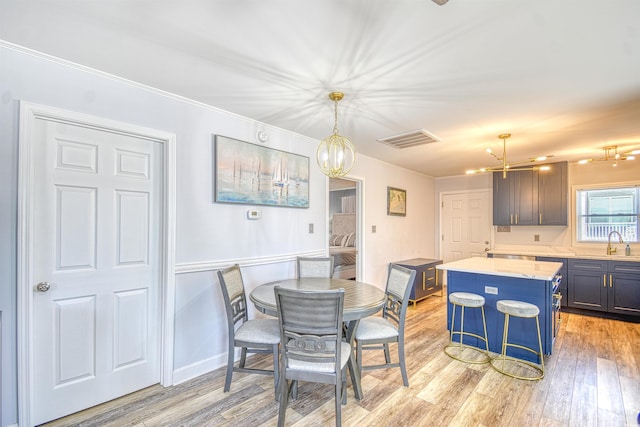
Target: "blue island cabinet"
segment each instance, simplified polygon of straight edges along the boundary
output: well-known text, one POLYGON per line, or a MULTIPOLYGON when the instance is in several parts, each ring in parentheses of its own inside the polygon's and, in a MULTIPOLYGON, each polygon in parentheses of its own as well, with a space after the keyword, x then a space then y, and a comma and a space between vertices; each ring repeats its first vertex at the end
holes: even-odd
MULTIPOLYGON (((490 351, 499 354, 501 350, 504 321, 504 314, 497 310, 496 306, 497 300, 516 300, 531 303, 537 306, 540 310, 539 318, 543 353, 548 355, 552 353, 553 341, 552 294, 553 284, 552 280, 542 280, 455 271, 447 271, 447 291, 448 295, 454 292, 469 292, 484 296, 485 300, 485 313, 490 351)), ((509 327, 509 342, 523 345, 534 349, 538 348, 537 333, 534 320, 530 318, 523 319, 511 316, 509 327)), ((481 311, 476 309, 466 309, 465 313, 464 326, 466 331, 474 331, 482 335, 482 326, 481 311)), ((510 348, 508 354, 521 359, 541 363, 534 354, 517 348, 510 348)), ((465 337, 463 343, 484 349, 484 343, 472 337, 465 337)), ((447 304, 447 329, 451 330, 452 305, 447 304)), ((459 330, 461 309, 457 309, 456 313, 455 326, 459 330)))

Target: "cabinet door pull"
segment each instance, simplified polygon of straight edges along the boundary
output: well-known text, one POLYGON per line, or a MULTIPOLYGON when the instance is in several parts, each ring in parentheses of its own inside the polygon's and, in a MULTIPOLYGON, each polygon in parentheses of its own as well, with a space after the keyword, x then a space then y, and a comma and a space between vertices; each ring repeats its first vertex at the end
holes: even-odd
POLYGON ((510 214, 510 224, 513 224, 513 214, 510 214))
POLYGON ((539 225, 543 224, 542 223, 542 213, 539 213, 539 225))
POLYGON ((422 273, 422 289, 424 292, 425 288, 426 277, 426 273, 424 270, 422 273))
POLYGON ((603 287, 606 287, 606 274, 603 274, 603 287))
POLYGON ((613 282, 612 278, 612 274, 610 274, 609 277, 609 287, 612 288, 613 282))

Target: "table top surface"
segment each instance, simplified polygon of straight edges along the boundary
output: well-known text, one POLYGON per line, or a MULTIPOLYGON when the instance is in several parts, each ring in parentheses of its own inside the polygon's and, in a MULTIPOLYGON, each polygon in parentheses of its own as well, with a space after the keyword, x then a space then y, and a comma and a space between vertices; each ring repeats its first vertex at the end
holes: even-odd
POLYGON ((563 263, 557 262, 535 261, 529 260, 494 258, 473 257, 438 265, 435 268, 444 270, 482 274, 549 281, 553 280, 558 271, 562 268, 563 263))
POLYGON ((259 311, 276 317, 277 313, 274 290, 275 286, 291 289, 306 290, 317 290, 344 289, 345 293, 343 316, 344 321, 355 320, 375 314, 382 308, 386 298, 385 292, 377 287, 367 283, 349 280, 333 278, 303 278, 299 279, 289 279, 270 282, 259 286, 252 291, 249 297, 259 311))

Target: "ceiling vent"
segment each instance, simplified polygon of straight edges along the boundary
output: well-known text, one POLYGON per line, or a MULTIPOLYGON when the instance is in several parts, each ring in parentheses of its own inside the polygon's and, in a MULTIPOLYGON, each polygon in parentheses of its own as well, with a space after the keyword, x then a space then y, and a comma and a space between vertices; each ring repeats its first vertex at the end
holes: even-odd
POLYGON ((378 141, 395 148, 402 149, 420 145, 423 145, 440 141, 439 138, 422 129, 408 132, 388 137, 377 139, 378 141))

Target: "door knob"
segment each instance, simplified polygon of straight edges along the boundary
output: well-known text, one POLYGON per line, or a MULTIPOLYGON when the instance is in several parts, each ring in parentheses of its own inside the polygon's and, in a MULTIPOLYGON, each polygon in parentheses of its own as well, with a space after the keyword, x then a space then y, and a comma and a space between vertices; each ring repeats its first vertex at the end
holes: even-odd
POLYGON ((36 285, 36 290, 40 292, 47 292, 50 288, 51 286, 49 282, 41 282, 36 285))

